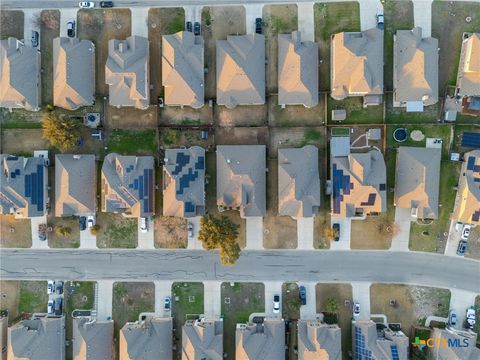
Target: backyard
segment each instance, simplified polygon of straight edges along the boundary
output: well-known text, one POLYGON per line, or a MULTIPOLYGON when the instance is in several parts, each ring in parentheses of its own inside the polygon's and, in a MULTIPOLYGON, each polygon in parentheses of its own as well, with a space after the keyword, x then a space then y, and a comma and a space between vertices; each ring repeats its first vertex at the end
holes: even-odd
POLYGON ((347 113, 346 119, 341 122, 343 124, 383 124, 383 106, 381 105, 363 107, 363 97, 357 97, 348 97, 343 100, 335 100, 330 97, 327 98, 327 109, 328 123, 331 124, 331 123, 335 124, 336 122, 332 121, 332 110, 345 109, 347 113))
POLYGON ((138 131, 132 130, 127 130, 113 129, 108 135, 106 144, 109 152, 115 152, 124 155, 147 155, 156 156, 158 144, 156 130, 142 130, 138 131))

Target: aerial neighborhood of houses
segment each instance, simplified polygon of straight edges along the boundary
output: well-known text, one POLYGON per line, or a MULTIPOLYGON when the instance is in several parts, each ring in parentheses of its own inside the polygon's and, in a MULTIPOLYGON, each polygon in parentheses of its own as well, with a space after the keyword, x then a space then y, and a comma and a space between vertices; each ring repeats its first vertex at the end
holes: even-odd
POLYGON ((42 1, 0 1, 0 360, 127 359, 337 360, 480 359, 477 318, 480 306, 480 3, 389 0, 276 4, 251 2, 203 1, 160 7, 122 1, 88 1, 44 9, 42 1), (326 269, 327 258, 351 256, 352 262, 326 269), (444 271, 433 284, 423 270, 438 267, 444 271), (363 274, 379 257, 391 266, 363 274), (306 263, 287 266, 300 253, 306 263), (249 276, 248 267, 258 269, 255 280, 249 276), (112 270, 120 263, 127 274, 112 270), (309 259, 318 256, 313 266, 309 259))

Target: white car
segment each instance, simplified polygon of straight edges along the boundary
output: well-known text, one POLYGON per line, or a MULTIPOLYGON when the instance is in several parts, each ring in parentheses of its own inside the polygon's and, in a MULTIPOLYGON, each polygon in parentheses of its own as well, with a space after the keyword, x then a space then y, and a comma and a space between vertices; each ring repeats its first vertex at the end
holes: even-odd
POLYGON ((55 291, 55 282, 51 280, 49 280, 47 284, 47 294, 49 294, 49 295, 54 293, 55 291))
POLYGON ((189 240, 193 239, 193 224, 189 222, 187 225, 188 237, 189 240))
POLYGON ((360 304, 357 302, 355 302, 353 308, 353 313, 354 317, 359 316, 360 314, 360 304))
POLYGON ((465 224, 463 228, 463 229, 461 237, 464 240, 468 240, 470 234, 471 226, 472 225, 465 224))
POLYGON ((47 313, 49 314, 53 314, 55 310, 55 301, 53 300, 49 300, 47 306, 47 313))
POLYGON ((79 2, 79 7, 82 8, 93 8, 95 7, 95 3, 91 1, 81 1, 83 2, 79 2))
POLYGON ((146 217, 141 217, 140 220, 140 229, 141 233, 147 233, 148 231, 148 222, 146 217))
POLYGON ((92 228, 95 224, 95 220, 94 216, 90 215, 91 216, 87 216, 87 228, 92 228))
POLYGON ((274 295, 273 304, 273 313, 278 314, 280 311, 280 296, 278 295, 274 295))

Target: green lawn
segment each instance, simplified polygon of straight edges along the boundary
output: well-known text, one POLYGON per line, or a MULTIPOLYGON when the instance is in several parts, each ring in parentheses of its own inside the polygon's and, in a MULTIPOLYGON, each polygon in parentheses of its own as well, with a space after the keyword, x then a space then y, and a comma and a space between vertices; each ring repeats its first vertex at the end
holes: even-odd
POLYGON ((166 25, 166 34, 173 34, 184 30, 185 26, 185 14, 183 9, 178 7, 175 16, 171 18, 170 22, 166 25))
POLYGON ((385 96, 386 106, 386 121, 388 124, 431 123, 436 123, 440 117, 441 105, 440 101, 433 105, 425 107, 423 112, 406 112, 406 108, 402 107, 393 107, 393 94, 389 94, 385 96))
POLYGON ((331 135, 334 136, 350 136, 350 128, 346 127, 334 127, 332 128, 331 129, 331 135))
POLYGON ((136 248, 138 240, 138 236, 137 219, 133 218, 126 218, 119 214, 99 212, 97 212, 96 224, 100 226, 97 235, 97 246, 100 248, 136 248))
POLYGON ((140 131, 113 129, 108 135, 106 140, 109 153, 110 152, 115 152, 124 155, 128 155, 147 154, 155 156, 157 152, 158 143, 156 133, 154 129, 140 131))
POLYGON ((19 314, 26 313, 39 313, 46 312, 47 310, 48 297, 47 292, 47 281, 20 281, 19 298, 19 303, 18 308, 19 314))
POLYGON ((335 124, 383 124, 383 105, 375 106, 363 107, 363 97, 349 97, 343 100, 335 100, 328 96, 327 103, 327 108, 328 124, 335 124), (341 122, 331 121, 331 114, 333 109, 345 109, 347 112, 346 120, 341 122))

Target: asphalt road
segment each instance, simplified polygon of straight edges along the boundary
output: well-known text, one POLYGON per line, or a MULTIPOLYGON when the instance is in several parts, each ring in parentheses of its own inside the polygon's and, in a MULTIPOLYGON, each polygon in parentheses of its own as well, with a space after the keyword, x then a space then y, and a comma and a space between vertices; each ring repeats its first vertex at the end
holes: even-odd
POLYGON ((143 281, 163 280, 192 281, 214 280, 225 281, 296 281, 341 282, 360 281, 413 284, 447 288, 456 288, 480 293, 480 261, 419 252, 366 251, 312 251, 290 250, 244 251, 235 266, 226 267, 219 264, 217 253, 200 250, 87 250, 65 249, 50 250, 12 249, 0 249, 0 277, 5 280, 34 280, 58 278, 69 280, 102 280, 100 279, 143 281))

